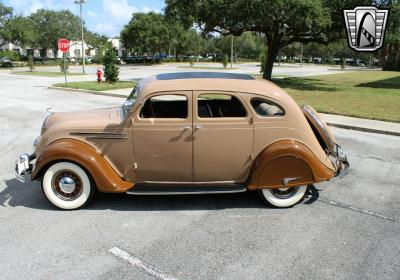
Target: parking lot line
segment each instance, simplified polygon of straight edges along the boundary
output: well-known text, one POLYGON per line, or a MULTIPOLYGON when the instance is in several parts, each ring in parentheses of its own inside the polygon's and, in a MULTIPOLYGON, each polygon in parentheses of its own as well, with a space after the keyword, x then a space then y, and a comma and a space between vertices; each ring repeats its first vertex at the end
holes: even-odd
POLYGON ((175 278, 167 275, 155 268, 150 265, 146 264, 139 259, 120 249, 116 247, 114 247, 108 251, 110 252, 110 253, 130 264, 133 266, 138 268, 148 274, 156 277, 163 280, 178 280, 175 278))

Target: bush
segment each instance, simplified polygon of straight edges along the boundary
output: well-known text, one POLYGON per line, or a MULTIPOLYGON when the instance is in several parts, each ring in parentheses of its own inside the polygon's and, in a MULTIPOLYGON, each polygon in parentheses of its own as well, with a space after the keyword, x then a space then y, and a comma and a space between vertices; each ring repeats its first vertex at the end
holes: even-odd
POLYGON ((118 81, 119 73, 119 68, 118 64, 119 62, 115 52, 114 48, 110 47, 110 48, 106 50, 103 60, 104 72, 105 80, 110 83, 114 83, 118 81))
POLYGON ((343 57, 340 61, 340 66, 343 71, 345 69, 346 59, 344 58, 343 57))
POLYGON ((10 59, 12 61, 19 61, 21 58, 21 56, 19 52, 15 51, 5 50, 1 50, 0 53, 0 58, 4 57, 10 59))
POLYGON ((228 57, 229 56, 225 55, 223 60, 222 63, 224 68, 227 68, 229 62, 228 57))
POLYGON ((63 72, 64 72, 64 69, 67 74, 69 70, 69 62, 66 58, 65 60, 65 64, 64 62, 64 58, 63 58, 59 61, 60 71, 63 72))
POLYGON ((28 66, 31 72, 33 72, 33 71, 35 67, 34 60, 33 62, 33 57, 34 56, 30 55, 28 57, 28 66))

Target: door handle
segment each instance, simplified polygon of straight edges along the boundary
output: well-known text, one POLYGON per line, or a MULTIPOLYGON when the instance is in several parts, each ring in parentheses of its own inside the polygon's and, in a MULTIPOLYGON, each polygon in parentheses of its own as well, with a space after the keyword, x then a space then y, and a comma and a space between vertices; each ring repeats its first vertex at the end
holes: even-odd
POLYGON ((185 130, 191 129, 191 126, 187 125, 189 126, 183 126, 182 129, 185 130))
POLYGON ((195 128, 195 130, 201 129, 204 127, 201 125, 196 125, 195 128))

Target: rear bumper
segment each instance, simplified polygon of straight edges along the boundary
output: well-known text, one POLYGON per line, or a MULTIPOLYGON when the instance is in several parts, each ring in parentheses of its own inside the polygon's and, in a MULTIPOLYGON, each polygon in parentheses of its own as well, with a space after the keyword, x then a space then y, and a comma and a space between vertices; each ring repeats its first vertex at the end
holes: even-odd
POLYGON ((31 181, 31 173, 33 165, 32 166, 31 162, 35 157, 35 155, 30 155, 26 153, 22 153, 16 161, 15 164, 15 176, 17 180, 23 183, 26 183, 31 181))
POLYGON ((350 165, 348 161, 347 156, 343 151, 339 145, 335 144, 335 148, 334 149, 331 153, 331 155, 334 159, 332 161, 336 168, 335 177, 338 176, 342 177, 346 175, 349 169, 349 167, 350 165))

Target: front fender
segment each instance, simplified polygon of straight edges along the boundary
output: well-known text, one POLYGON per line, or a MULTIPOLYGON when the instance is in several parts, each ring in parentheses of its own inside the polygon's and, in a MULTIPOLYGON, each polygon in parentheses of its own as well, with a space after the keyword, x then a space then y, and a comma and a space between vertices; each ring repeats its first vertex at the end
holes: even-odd
POLYGON ((253 164, 246 187, 250 190, 261 188, 273 188, 290 187, 302 185, 307 185, 321 181, 328 180, 334 176, 334 171, 323 164, 314 153, 302 143, 292 140, 281 140, 270 145, 263 150, 257 157, 253 164), (285 185, 284 179, 287 180, 285 185))
POLYGON ((102 156, 91 146, 81 141, 73 139, 60 139, 51 143, 42 151, 37 159, 32 171, 32 180, 37 179, 44 169, 52 162, 65 161, 69 161, 77 163, 88 171, 92 177, 99 191, 104 192, 124 192, 134 186, 133 183, 122 179, 115 171, 103 156, 102 156))

